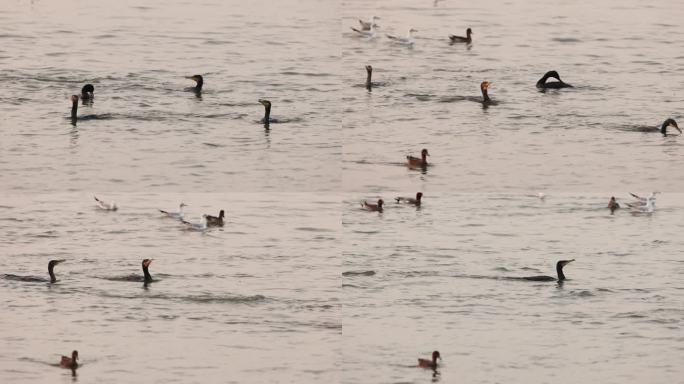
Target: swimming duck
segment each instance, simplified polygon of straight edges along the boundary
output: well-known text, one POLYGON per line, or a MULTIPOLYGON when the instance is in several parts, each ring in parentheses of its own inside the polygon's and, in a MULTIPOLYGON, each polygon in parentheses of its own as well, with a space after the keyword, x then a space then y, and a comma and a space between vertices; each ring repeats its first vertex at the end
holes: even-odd
POLYGON ((224 224, 224 214, 225 216, 224 210, 220 210, 218 217, 209 215, 205 215, 206 217, 207 225, 210 226, 223 226, 224 224))
POLYGON ((383 207, 384 201, 380 198, 377 202, 377 204, 369 203, 365 201, 362 202, 361 205, 363 209, 370 211, 382 212, 383 211, 383 207))
POLYGON ((555 71, 549 71, 536 83, 536 87, 541 90, 548 89, 558 89, 568 87, 572 87, 572 85, 566 83, 561 80, 559 74, 555 71), (558 82, 546 82, 550 78, 554 78, 558 80, 558 82))
POLYGON ((467 28, 466 33, 467 37, 458 36, 454 35, 449 35, 449 40, 450 38, 451 43, 463 43, 470 44, 472 41, 472 32, 471 28, 467 28))
POLYGON ((614 212, 614 211, 620 208, 620 206, 616 201, 615 197, 611 197, 607 207, 610 209, 612 215, 614 212))
POLYGON ((417 158, 409 155, 405 158, 407 158, 407 163, 409 167, 427 167, 428 165, 426 158, 429 154, 427 149, 422 149, 421 154, 421 158, 417 158))
POLYGON ((395 199, 397 203, 401 203, 401 202, 417 206, 420 206, 423 194, 422 192, 418 192, 415 198, 407 197, 396 197, 395 199))
POLYGON ((438 357, 441 361, 441 356, 439 352, 440 351, 433 351, 431 360, 427 359, 419 358, 418 361, 418 367, 423 368, 427 368, 436 369, 437 367, 437 361, 438 357))
POLYGON ((61 356, 60 367, 65 368, 72 369, 72 370, 77 368, 78 366, 77 359, 78 361, 78 351, 74 350, 71 355, 71 358, 67 356, 61 356))

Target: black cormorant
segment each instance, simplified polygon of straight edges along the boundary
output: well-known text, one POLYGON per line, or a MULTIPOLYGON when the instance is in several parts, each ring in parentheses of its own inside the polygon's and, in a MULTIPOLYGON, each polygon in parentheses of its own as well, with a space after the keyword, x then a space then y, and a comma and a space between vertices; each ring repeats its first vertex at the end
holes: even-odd
POLYGON ((265 107, 265 112, 264 116, 261 120, 260 122, 266 124, 266 125, 270 123, 278 123, 278 120, 270 117, 271 107, 271 102, 268 100, 262 99, 257 100, 265 107))
POLYGON ((191 90, 198 93, 202 91, 203 83, 203 77, 200 75, 192 75, 194 76, 189 76, 185 78, 190 79, 196 82, 196 86, 189 89, 191 90))
POLYGON ((532 281, 556 281, 561 282, 565 280, 566 278, 563 272, 563 267, 575 259, 570 260, 561 260, 557 262, 556 267, 557 274, 557 278, 550 276, 538 276, 522 277, 522 279, 532 281))
POLYGON ((87 84, 82 87, 81 94, 81 98, 84 100, 89 100, 94 98, 94 86, 91 84, 87 84))
POLYGON ((557 89, 569 87, 572 87, 572 85, 566 83, 561 80, 559 74, 555 71, 549 71, 536 83, 536 87, 541 90, 546 89, 557 89), (554 78, 558 80, 557 82, 546 82, 550 78, 554 78))

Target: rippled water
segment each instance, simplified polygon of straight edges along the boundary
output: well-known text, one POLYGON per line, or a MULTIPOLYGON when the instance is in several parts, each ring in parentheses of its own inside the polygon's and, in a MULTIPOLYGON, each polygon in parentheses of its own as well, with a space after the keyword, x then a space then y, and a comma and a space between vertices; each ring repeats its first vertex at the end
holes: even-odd
POLYGON ((271 382, 422 383, 427 381, 489 383, 681 383, 684 344, 683 240, 684 179, 679 177, 684 143, 681 136, 638 132, 673 117, 683 125, 684 5, 675 1, 553 1, 471 2, 416 0, 343 1, 219 1, 149 0, 133 2, 6 0, 0 4, 0 62, 6 91, 0 94, 0 300, 0 382, 271 382), (158 209, 174 210, 183 200, 190 220, 226 209, 227 225, 199 233, 159 214, 158 209), (612 215, 605 207, 610 196, 629 202, 628 192, 647 193, 660 190, 654 214, 635 214, 624 208, 612 215), (522 281, 517 277, 553 274, 556 260, 572 259, 565 284, 522 281), (95 84, 95 102, 79 105, 79 120, 71 122, 69 97, 87 83, 95 84), (534 83, 551 68, 575 88, 539 93, 534 83), (375 14, 381 27, 376 39, 357 38, 349 27, 375 14), (82 365, 76 377, 54 365, 73 349, 79 349, 82 365), (444 359, 438 374, 415 367, 416 357, 426 357, 437 348, 444 359), (404 158, 427 147, 432 165, 425 170, 407 169, 404 158), (418 30, 412 48, 390 44, 384 33, 404 34, 410 26, 418 30), (21 281, 16 276, 47 279, 48 260, 66 259, 55 269, 59 283, 21 281), (272 115, 283 122, 263 128, 260 97, 273 101, 272 115), (425 192, 423 208, 394 204, 394 196, 410 196, 425 192), (491 81, 490 96, 499 104, 484 106, 478 102, 480 81, 491 81), (473 28, 473 45, 449 45, 448 34, 464 35, 466 27, 473 28), (92 195, 118 202, 118 212, 96 210, 92 195), (384 213, 362 211, 359 201, 385 199, 384 213), (151 258, 152 285, 140 282, 141 259, 151 258), (194 73, 205 76, 202 96, 186 90, 194 73), (365 90, 365 65, 371 64, 380 87, 365 90))

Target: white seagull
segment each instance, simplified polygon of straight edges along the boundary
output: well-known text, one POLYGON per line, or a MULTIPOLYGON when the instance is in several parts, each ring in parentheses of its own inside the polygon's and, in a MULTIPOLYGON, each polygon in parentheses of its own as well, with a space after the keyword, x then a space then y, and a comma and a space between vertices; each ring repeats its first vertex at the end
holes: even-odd
POLYGON ((117 211, 118 207, 114 201, 108 202, 106 202, 97 198, 95 195, 94 198, 96 202, 96 206, 101 209, 103 210, 112 211, 117 211))
POLYGON ((380 26, 374 22, 380 19, 380 17, 375 16, 371 16, 367 22, 360 19, 358 20, 361 26, 361 30, 365 31, 369 31, 373 28, 376 28, 380 26))
POLYGON ((362 36, 370 38, 374 38, 376 35, 375 25, 373 23, 368 30, 361 29, 360 31, 359 29, 352 27, 350 27, 352 30, 362 36))
POLYGON ((186 221, 182 219, 181 218, 181 222, 187 226, 187 229, 199 231, 203 231, 207 229, 207 218, 206 220, 207 215, 203 214, 199 221, 195 223, 186 221))
POLYGON ((186 203, 181 202, 179 206, 179 212, 170 212, 159 209, 160 212, 166 216, 170 218, 182 220, 184 216, 183 208, 188 205, 184 204, 186 203))
POLYGON ((409 46, 414 44, 414 39, 412 33, 415 32, 419 32, 411 27, 408 31, 408 32, 406 37, 400 37, 393 35, 387 34, 387 37, 394 42, 398 44, 406 45, 410 45, 409 46))
POLYGON ((647 198, 642 197, 630 192, 629 194, 634 197, 637 200, 633 202, 630 204, 637 205, 646 205, 647 201, 650 200, 655 200, 657 194, 661 193, 657 191, 653 191, 647 198))

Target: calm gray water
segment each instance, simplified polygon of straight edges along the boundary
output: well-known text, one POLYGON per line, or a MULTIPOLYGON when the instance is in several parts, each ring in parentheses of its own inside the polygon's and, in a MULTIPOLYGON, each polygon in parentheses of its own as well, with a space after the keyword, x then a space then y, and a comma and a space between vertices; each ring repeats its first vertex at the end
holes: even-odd
POLYGON ((220 1, 146 0, 137 2, 6 0, 0 3, 0 69, 4 75, 0 114, 0 382, 343 383, 683 383, 684 337, 684 239, 683 136, 639 132, 674 117, 683 127, 684 5, 676 0, 459 2, 454 0, 302 1, 220 1), (157 209, 175 210, 182 200, 190 220, 226 209, 227 225, 198 233, 160 215, 157 209), (629 202, 628 191, 646 195, 659 190, 656 212, 643 215, 605 209, 610 195, 629 202), (79 105, 80 120, 72 125, 69 98, 87 82, 96 86, 93 105, 79 105), (553 274, 556 260, 571 259, 565 284, 520 281, 516 277, 553 274), (576 88, 539 93, 533 84, 551 68, 576 88), (374 14, 382 18, 376 39, 357 38, 349 27, 374 14), (56 268, 58 283, 16 281, 7 274, 45 278, 49 259, 67 259, 56 268), (433 165, 424 172, 404 167, 405 155, 416 154, 428 147, 433 165), (82 365, 75 376, 55 364, 73 349, 79 350, 82 365), (414 365, 437 348, 444 359, 437 375, 414 365), (418 30, 412 48, 390 44, 384 33, 404 34, 410 26, 418 30), (484 79, 493 83, 489 95, 499 103, 486 108, 474 100, 484 79), (272 115, 284 122, 263 129, 261 97, 273 101, 272 115), (383 213, 362 211, 358 202, 383 197, 388 205, 383 213), (422 209, 393 203, 394 196, 410 196, 425 192, 422 209), (137 281, 144 258, 154 258, 149 271, 157 281, 147 286, 137 281), (448 34, 464 35, 466 27, 473 28, 473 45, 449 45, 448 34), (206 78, 201 98, 184 90, 195 73, 206 78), (366 64, 374 66, 374 80, 386 83, 368 92, 363 86, 366 64), (96 210, 93 195, 118 202, 118 212, 96 210))

